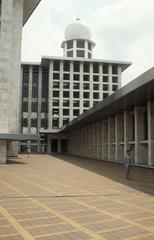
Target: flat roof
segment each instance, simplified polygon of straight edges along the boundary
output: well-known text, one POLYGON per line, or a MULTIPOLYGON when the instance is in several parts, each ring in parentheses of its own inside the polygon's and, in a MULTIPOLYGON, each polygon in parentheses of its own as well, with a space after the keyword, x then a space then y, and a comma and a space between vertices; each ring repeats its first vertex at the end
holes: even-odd
POLYGON ((28 19, 31 15, 37 6, 40 2, 42 0, 24 0, 23 15, 23 26, 27 21, 28 19))
POLYGON ((93 122, 106 118, 109 116, 113 116, 114 114, 122 112, 124 110, 130 110, 135 106, 143 106, 148 101, 154 101, 154 67, 153 67, 123 87, 116 91, 116 92, 109 96, 105 99, 91 108, 86 112, 82 114, 67 124, 65 128, 60 130, 62 133, 66 133, 72 130, 85 125, 90 124, 93 122))
POLYGON ((116 64, 121 65, 122 69, 122 71, 123 71, 129 67, 132 63, 133 62, 128 61, 112 60, 101 59, 87 58, 81 58, 77 57, 77 58, 72 57, 68 57, 52 56, 42 56, 42 59, 41 64, 46 66, 47 65, 49 64, 49 61, 54 60, 62 60, 75 61, 88 62, 105 63, 112 64, 116 64))
POLYGON ((31 140, 39 140, 40 138, 39 134, 23 134, 13 133, 15 134, 11 133, 0 133, 0 140, 16 141, 31 140))

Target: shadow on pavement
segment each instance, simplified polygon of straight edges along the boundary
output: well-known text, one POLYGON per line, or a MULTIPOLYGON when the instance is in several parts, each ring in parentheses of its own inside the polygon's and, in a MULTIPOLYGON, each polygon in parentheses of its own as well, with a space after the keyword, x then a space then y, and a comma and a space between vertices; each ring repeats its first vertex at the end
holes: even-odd
POLYGON ((154 169, 143 168, 139 167, 133 167, 133 168, 130 175, 130 180, 125 179, 125 173, 122 164, 119 164, 101 160, 90 159, 73 156, 67 155, 54 155, 54 157, 60 160, 68 162, 79 167, 103 176, 135 189, 147 194, 154 196, 154 169))

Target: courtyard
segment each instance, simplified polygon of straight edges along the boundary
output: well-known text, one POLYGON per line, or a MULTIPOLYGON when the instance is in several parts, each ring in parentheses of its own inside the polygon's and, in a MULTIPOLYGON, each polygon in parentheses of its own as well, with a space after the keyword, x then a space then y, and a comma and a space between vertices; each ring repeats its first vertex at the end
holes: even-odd
POLYGON ((19 160, 10 160, 8 165, 0 165, 0 240, 32 240, 36 239, 41 240, 82 240, 86 239, 119 240, 154 240, 154 170, 150 169, 136 167, 132 169, 130 181, 124 178, 124 170, 121 164, 117 164, 109 162, 86 159, 64 155, 20 155, 19 160))

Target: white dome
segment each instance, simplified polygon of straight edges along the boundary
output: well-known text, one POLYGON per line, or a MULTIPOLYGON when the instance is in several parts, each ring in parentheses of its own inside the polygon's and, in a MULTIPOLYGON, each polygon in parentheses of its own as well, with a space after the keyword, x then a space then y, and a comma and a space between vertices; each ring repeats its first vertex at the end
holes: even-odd
POLYGON ((66 28, 65 33, 65 41, 76 39, 91 40, 91 33, 89 29, 83 24, 78 21, 77 21, 73 23, 68 25, 66 28))

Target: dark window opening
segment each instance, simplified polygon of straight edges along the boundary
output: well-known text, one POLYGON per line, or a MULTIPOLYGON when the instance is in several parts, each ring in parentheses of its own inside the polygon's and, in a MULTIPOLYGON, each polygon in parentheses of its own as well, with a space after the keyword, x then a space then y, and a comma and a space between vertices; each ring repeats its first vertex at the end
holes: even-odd
POLYGON ((53 119, 52 122, 52 128, 56 129, 59 128, 59 119, 53 119))
POLYGON ((104 74, 108 74, 109 72, 109 65, 108 64, 104 64, 103 67, 103 72, 104 74))
POLYGON ((41 119, 41 128, 47 129, 48 127, 48 120, 46 119, 41 119))
POLYGON ((68 51, 67 53, 67 57, 73 57, 73 51, 68 51))
POLYGON ((73 67, 73 71, 76 72, 80 72, 80 63, 78 62, 74 62, 73 67))
POLYGON ((23 102, 22 105, 22 112, 28 112, 28 102, 23 102))
POLYGON ((69 116, 69 109, 63 109, 63 116, 69 116))
POLYGON ((107 93, 103 93, 103 99, 104 99, 110 94, 107 93))
POLYGON ((117 76, 118 72, 118 65, 112 65, 112 74, 116 74, 117 76))
POLYGON ((99 84, 93 84, 93 90, 99 90, 99 84))
POLYGON ((94 75, 93 78, 94 83, 95 82, 99 82, 99 76, 98 75, 94 75))
POLYGON ((85 52, 82 50, 77 50, 77 57, 85 57, 85 52))
POLYGON ((60 74, 58 73, 53 73, 53 79, 59 80, 60 76, 60 74))
POLYGON ((74 74, 73 77, 74 81, 79 81, 80 79, 80 75, 78 74, 74 74))
POLYGON ((66 71, 70 71, 70 62, 68 61, 64 61, 63 70, 66 71))
POLYGON ((83 72, 88 73, 89 73, 90 70, 89 63, 86 63, 86 61, 83 65, 83 72))
POLYGON ((89 98, 89 92, 84 92, 83 94, 83 98, 87 98, 85 99, 89 98))
POLYGON ((37 112, 38 110, 38 103, 36 102, 32 102, 31 107, 31 111, 33 112, 37 112))
POLYGON ((31 119, 31 127, 36 127, 37 129, 37 119, 31 119))
POLYGON ((83 89, 85 90, 89 90, 89 84, 87 83, 83 83, 83 89))
POLYGON ((80 112, 79 109, 74 109, 73 112, 73 116, 79 116, 80 112))
POLYGON ((88 43, 88 49, 91 50, 92 49, 92 45, 89 41, 88 43))
POLYGON ((89 101, 84 101, 83 104, 84 107, 89 107, 90 105, 89 101))
POLYGON ((88 58, 92 58, 92 54, 88 52, 88 58))
POLYGON ((108 91, 109 89, 109 85, 103 84, 103 91, 108 91))
POLYGON ((109 82, 109 80, 108 76, 103 76, 103 82, 109 82))
POLYGON ((29 94, 29 90, 28 86, 23 86, 22 92, 23 98, 28 98, 29 94))
POLYGON ((99 99, 99 93, 93 93, 93 98, 95 99, 99 99))
POLYGON ((48 96, 48 69, 46 68, 42 68, 42 98, 46 98, 47 100, 48 96))
POLYGON ((94 63, 93 66, 93 73, 99 73, 99 64, 98 63, 94 63))
POLYGON ((64 81, 63 86, 64 89, 69 89, 70 85, 69 83, 65 83, 64 81))
POLYGON ((85 41, 83 40, 77 40, 77 48, 84 48, 85 46, 85 41))
POLYGON ((78 83, 74 83, 73 85, 73 89, 79 89, 80 88, 80 84, 78 83))
POLYGON ((22 120, 22 124, 21 122, 22 127, 28 127, 28 119, 27 118, 23 118, 22 120))
POLYGON ((63 74, 63 80, 70 80, 70 74, 63 74))
POLYGON ((68 119, 63 119, 63 126, 69 123, 69 119, 67 118, 68 119))
POLYGON ((63 94, 63 98, 69 98, 69 96, 70 92, 68 91, 64 91, 63 94))
POLYGON ((65 107, 69 107, 69 100, 64 100, 63 103, 64 108, 65 107))
POLYGON ((73 97, 75 98, 79 98, 80 97, 80 93, 78 92, 73 92, 73 97))
POLYGON ((59 97, 59 91, 53 91, 53 97, 59 97))
POLYGON ((80 101, 74 100, 73 103, 73 107, 79 107, 80 105, 80 101))
POLYGON ((118 85, 112 85, 112 91, 116 91, 118 89, 118 85))
POLYGON ((68 41, 67 44, 67 49, 72 49, 73 47, 73 41, 68 41))
POLYGON ((144 140, 148 140, 148 118, 147 111, 144 111, 144 140))
POLYGON ((48 104, 45 102, 41 102, 41 113, 47 113, 48 111, 48 104))
POLYGON ((114 83, 118 83, 118 77, 112 77, 112 82, 114 83))
POLYGON ((54 60, 53 63, 53 70, 56 71, 60 71, 60 61, 56 60, 54 60))
POLYGON ((83 75, 83 81, 89 81, 89 75, 83 75))

